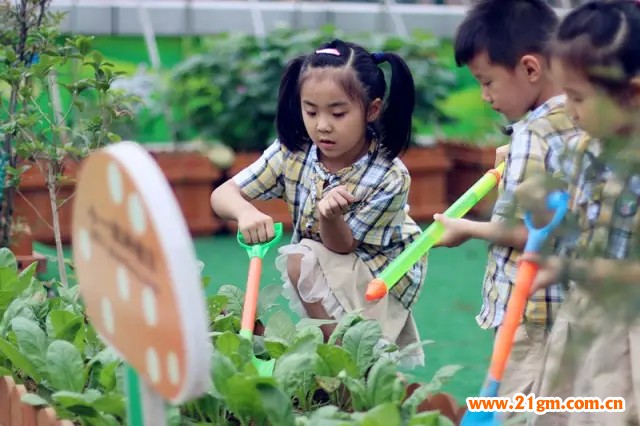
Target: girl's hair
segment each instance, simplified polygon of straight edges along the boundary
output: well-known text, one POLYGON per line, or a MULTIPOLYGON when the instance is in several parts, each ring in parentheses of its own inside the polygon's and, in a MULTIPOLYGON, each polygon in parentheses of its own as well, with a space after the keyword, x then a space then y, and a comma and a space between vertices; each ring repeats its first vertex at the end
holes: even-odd
POLYGON ((560 25, 550 46, 552 55, 562 59, 568 64, 582 71, 590 81, 615 96, 624 95, 628 90, 631 79, 640 75, 640 2, 635 0, 617 0, 609 2, 593 1, 575 9, 566 16, 560 25))
MULTIPOLYGON (((377 98, 384 101, 387 85, 383 71, 378 65, 384 61, 390 64, 392 73, 388 96, 378 121, 373 124, 373 130, 378 136, 380 145, 384 148, 384 154, 391 159, 401 154, 409 145, 411 136, 412 118, 415 102, 415 90, 413 77, 407 65, 398 55, 391 53, 370 53, 361 46, 339 40, 334 40, 322 46, 314 53, 297 57, 289 62, 283 74, 280 84, 278 103, 275 122, 279 141, 292 151, 304 149, 311 141, 303 122, 300 95, 300 89, 311 70, 325 68, 343 69, 347 72, 337 74, 339 84, 351 99, 360 102, 366 112, 371 102, 377 98)), ((368 131, 368 137, 372 137, 372 132, 368 131)))

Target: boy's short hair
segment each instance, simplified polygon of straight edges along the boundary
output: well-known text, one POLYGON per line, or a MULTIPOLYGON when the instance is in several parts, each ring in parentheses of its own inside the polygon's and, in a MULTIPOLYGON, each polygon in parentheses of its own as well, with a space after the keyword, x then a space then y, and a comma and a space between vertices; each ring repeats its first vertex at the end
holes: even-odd
POLYGON ((460 67, 468 64, 477 55, 486 51, 492 63, 513 69, 521 57, 527 54, 546 54, 546 44, 559 22, 556 13, 546 0, 479 0, 469 11, 457 30, 454 47, 456 64, 460 67))

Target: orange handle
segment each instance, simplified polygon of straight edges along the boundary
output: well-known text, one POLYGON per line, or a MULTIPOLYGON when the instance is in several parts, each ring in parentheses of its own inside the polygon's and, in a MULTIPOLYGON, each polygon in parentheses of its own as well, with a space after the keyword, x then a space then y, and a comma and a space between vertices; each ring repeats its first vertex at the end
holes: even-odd
POLYGON ((513 342, 516 330, 520 323, 525 310, 525 306, 529 297, 531 288, 539 268, 539 264, 529 261, 522 261, 519 265, 515 285, 508 302, 504 319, 502 324, 499 329, 497 334, 490 368, 489 372, 491 377, 497 381, 501 381, 513 342))
POLYGON ((254 329, 259 291, 260 281, 262 266, 262 259, 258 257, 254 257, 250 259, 247 282, 244 301, 241 323, 241 330, 253 333, 254 329))

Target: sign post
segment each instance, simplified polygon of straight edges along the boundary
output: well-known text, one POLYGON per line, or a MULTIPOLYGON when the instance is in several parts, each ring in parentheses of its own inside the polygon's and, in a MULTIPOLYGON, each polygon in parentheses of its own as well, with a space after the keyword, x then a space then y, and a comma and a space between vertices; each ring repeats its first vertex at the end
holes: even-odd
POLYGON ((209 338, 206 306, 195 249, 184 218, 167 181, 158 165, 143 147, 133 142, 121 142, 99 150, 85 159, 79 174, 73 212, 73 255, 81 295, 86 305, 87 314, 100 337, 125 361, 129 426, 166 426, 165 403, 179 404, 202 395, 210 388, 210 363, 212 347, 209 338))

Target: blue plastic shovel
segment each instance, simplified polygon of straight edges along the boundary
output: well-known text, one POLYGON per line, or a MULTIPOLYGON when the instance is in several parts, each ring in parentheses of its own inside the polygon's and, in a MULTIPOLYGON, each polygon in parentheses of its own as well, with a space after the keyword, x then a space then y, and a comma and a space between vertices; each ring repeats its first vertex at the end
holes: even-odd
MULTIPOLYGON (((495 342, 488 376, 479 397, 497 397, 500 385, 508 358, 510 354, 516 330, 520 323, 535 278, 539 268, 538 264, 531 261, 522 261, 519 265, 514 289, 509 299, 506 310, 504 320, 498 331, 495 342)), ((528 229, 528 237, 524 253, 538 253, 551 232, 559 225, 568 210, 569 194, 563 191, 554 191, 547 196, 546 203, 548 209, 555 210, 553 218, 545 227, 538 229, 533 226, 530 212, 525 213, 525 223, 528 229)), ((498 411, 471 411, 467 410, 461 422, 461 426, 497 426, 502 424, 498 411)))

